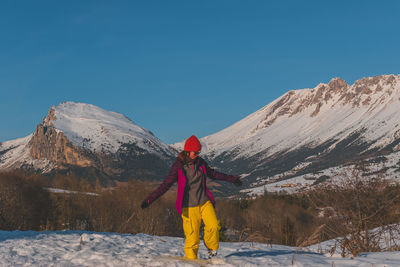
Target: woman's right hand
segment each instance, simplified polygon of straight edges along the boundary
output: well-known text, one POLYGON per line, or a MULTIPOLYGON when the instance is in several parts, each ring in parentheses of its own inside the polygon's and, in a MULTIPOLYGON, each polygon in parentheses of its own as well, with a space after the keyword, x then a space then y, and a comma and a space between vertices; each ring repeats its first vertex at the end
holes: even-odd
POLYGON ((146 200, 142 202, 141 207, 143 209, 147 208, 150 204, 149 201, 150 200, 146 200))

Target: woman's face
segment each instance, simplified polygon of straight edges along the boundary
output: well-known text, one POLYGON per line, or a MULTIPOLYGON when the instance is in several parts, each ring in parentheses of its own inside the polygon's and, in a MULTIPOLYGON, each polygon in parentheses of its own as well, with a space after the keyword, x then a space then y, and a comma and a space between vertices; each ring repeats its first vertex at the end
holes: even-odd
POLYGON ((195 159, 199 156, 200 152, 198 152, 190 151, 189 155, 190 159, 194 160, 195 159))

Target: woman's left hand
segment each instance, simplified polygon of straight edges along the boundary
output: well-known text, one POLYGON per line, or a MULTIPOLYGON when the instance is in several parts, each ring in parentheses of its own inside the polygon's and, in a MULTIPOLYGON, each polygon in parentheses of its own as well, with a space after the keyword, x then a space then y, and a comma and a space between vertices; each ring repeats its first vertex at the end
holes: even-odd
POLYGON ((237 178, 233 183, 234 185, 239 187, 243 185, 242 181, 239 179, 239 177, 237 177, 237 178))

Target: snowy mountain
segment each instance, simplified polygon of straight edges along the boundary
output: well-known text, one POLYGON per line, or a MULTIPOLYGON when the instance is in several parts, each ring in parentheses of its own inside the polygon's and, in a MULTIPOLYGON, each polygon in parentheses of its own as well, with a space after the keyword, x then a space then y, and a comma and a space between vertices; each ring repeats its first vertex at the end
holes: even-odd
MULTIPOLYGON (((362 162, 365 169, 364 174, 368 176, 378 174, 389 179, 398 179, 400 170, 400 75, 384 75, 361 79, 350 85, 340 78, 334 78, 327 84, 320 84, 312 89, 291 90, 263 108, 223 130, 212 135, 201 138, 203 146, 202 156, 213 166, 226 173, 239 174, 245 183, 242 193, 249 194, 262 194, 266 191, 283 191, 291 192, 307 189, 328 180, 333 180, 352 170, 362 162)), ((0 144, 0 170, 20 168, 47 173, 61 172, 66 173, 72 172, 82 176, 111 177, 122 179, 134 178, 147 179, 163 179, 178 150, 183 149, 183 142, 170 146, 162 142, 149 131, 135 124, 122 114, 111 112, 89 104, 66 102, 52 108, 32 135, 0 144)), ((218 191, 227 194, 234 194, 238 192, 234 185, 217 186, 218 191)))
POLYGON ((19 168, 28 169, 44 173, 59 172, 75 172, 80 175, 99 175, 103 177, 111 177, 125 179, 134 177, 147 179, 160 178, 168 171, 169 165, 175 154, 175 150, 161 141, 149 131, 137 125, 124 115, 114 112, 107 111, 96 106, 82 103, 66 102, 50 109, 47 116, 37 127, 34 133, 24 138, 7 142, 0 144, 0 169, 12 169, 19 168))
MULTIPOLYGON (((400 75, 385 75, 377 77, 364 78, 350 85, 340 78, 333 79, 327 84, 319 84, 316 88, 289 91, 271 103, 229 127, 212 135, 201 138, 204 155, 212 164, 227 172, 240 174, 250 189, 243 192, 261 194, 265 191, 279 191, 283 188, 303 188, 334 177, 343 171, 343 167, 353 164, 361 159, 371 168, 371 172, 384 171, 385 176, 392 178, 399 176, 400 151, 400 75)), ((175 144, 175 148, 180 148, 183 144, 175 144)))

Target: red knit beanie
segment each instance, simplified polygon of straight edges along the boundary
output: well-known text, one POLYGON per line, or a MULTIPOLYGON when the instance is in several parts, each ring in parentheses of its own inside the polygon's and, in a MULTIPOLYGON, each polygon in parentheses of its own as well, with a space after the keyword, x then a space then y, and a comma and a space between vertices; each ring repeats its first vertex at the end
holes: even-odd
POLYGON ((201 151, 202 146, 201 146, 200 142, 196 136, 192 135, 191 137, 186 140, 184 147, 184 151, 190 151, 197 152, 201 151))

